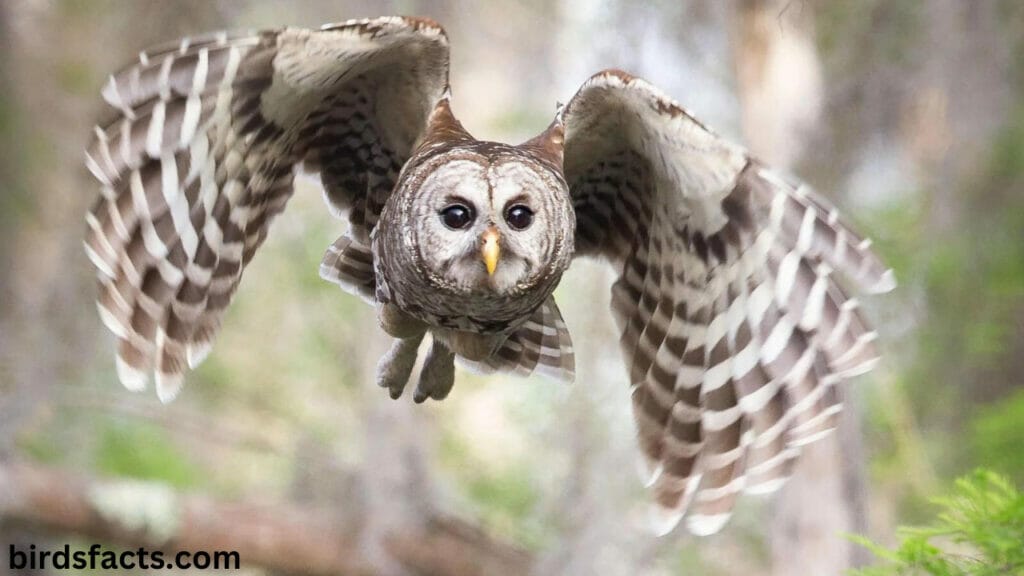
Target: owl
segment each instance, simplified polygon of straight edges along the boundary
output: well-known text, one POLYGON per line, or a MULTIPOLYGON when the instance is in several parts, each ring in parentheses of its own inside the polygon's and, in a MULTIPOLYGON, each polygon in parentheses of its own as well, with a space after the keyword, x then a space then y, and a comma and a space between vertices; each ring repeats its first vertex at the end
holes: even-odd
POLYGON ((453 387, 455 360, 474 370, 574 379, 572 339, 551 294, 574 259, 602 259, 619 274, 611 288, 611 312, 618 324, 639 445, 665 531, 684 520, 692 533, 711 534, 725 525, 739 493, 770 493, 788 478, 802 446, 828 433, 837 424, 839 382, 871 369, 877 360, 873 333, 838 280, 872 294, 893 289, 894 275, 827 202, 803 184, 789 180, 710 130, 655 86, 623 71, 608 69, 590 77, 540 134, 518 146, 477 140, 456 120, 448 83, 449 41, 442 27, 427 18, 388 17, 327 25, 317 30, 294 28, 187 38, 140 53, 137 62, 110 77, 102 91, 114 119, 96 126, 85 161, 103 191, 87 215, 86 253, 99 274, 98 314, 117 340, 116 371, 126 388, 142 389, 152 375, 159 398, 167 402, 180 391, 185 373, 207 355, 246 267, 291 196, 297 171, 319 175, 328 209, 348 220, 348 232, 327 248, 319 274, 375 306, 380 325, 395 341, 379 364, 376 380, 397 399, 408 384, 422 339, 431 339, 412 397, 442 401, 453 387))

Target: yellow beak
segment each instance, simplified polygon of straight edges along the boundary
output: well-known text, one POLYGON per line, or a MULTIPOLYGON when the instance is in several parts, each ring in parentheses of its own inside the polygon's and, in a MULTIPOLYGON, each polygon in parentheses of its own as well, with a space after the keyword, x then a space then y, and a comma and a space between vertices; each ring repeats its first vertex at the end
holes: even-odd
POLYGON ((493 226, 486 230, 482 236, 482 242, 481 255, 489 275, 493 275, 496 269, 500 255, 500 248, 498 243, 499 233, 493 226))

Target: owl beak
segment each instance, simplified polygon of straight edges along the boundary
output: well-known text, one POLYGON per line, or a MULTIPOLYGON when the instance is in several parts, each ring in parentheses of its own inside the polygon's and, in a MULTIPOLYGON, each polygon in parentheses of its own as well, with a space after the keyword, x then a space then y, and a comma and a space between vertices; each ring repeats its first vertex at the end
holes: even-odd
POLYGON ((482 242, 481 255, 489 275, 493 275, 497 266, 500 254, 500 249, 498 241, 499 237, 498 231, 492 226, 485 231, 482 236, 482 242))

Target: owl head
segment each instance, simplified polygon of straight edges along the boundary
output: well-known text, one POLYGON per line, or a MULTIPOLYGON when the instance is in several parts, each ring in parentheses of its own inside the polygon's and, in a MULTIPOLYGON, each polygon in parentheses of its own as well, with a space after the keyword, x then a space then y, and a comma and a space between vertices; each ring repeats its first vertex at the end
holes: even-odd
POLYGON ((487 299, 508 300, 529 294, 531 305, 547 297, 571 261, 575 223, 570 197, 561 169, 561 125, 557 123, 533 140, 518 146, 474 140, 451 115, 445 99, 430 117, 430 129, 399 181, 382 215, 381 232, 391 236, 400 231, 385 251, 395 254, 394 242, 401 242, 408 261, 396 264, 413 276, 406 282, 434 292, 439 289, 451 295, 472 297, 485 304, 487 299))

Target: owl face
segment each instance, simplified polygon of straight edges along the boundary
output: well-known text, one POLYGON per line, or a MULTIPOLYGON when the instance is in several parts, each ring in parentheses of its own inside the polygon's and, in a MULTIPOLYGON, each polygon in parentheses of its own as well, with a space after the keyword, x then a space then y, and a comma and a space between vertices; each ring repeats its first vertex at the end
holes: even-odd
POLYGON ((474 154, 456 153, 434 164, 411 193, 416 198, 406 212, 409 221, 399 224, 410 233, 424 271, 432 282, 455 292, 509 297, 530 289, 550 275, 560 276, 569 262, 574 228, 568 192, 562 179, 512 148, 497 154, 474 154))

